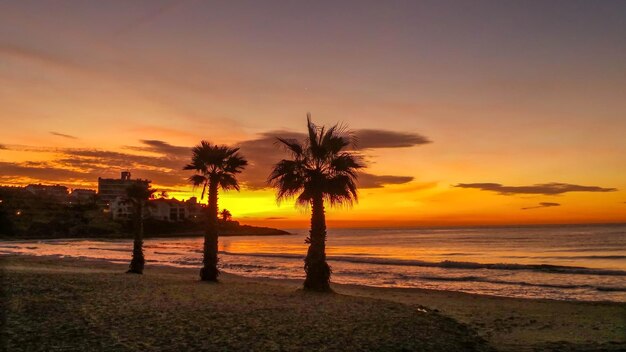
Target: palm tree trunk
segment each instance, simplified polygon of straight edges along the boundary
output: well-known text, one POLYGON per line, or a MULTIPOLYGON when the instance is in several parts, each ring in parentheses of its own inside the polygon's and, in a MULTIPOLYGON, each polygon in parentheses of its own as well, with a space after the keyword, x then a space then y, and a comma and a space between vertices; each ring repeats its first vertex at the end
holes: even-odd
POLYGON ((304 284, 304 289, 314 291, 319 291, 326 292, 331 291, 330 286, 330 280, 331 270, 326 261, 325 247, 326 235, 325 213, 323 197, 320 195, 315 197, 312 203, 312 210, 310 235, 308 239, 309 245, 308 251, 305 260, 305 266, 306 278, 304 284))
POLYGON ((143 253, 143 204, 139 203, 136 207, 135 212, 135 234, 133 244, 133 248, 132 259, 127 273, 131 273, 142 274, 143 272, 145 261, 143 253))
POLYGON ((204 250, 203 267, 200 272, 201 281, 218 281, 219 271, 217 267, 218 261, 218 196, 218 182, 215 180, 210 180, 209 185, 208 224, 204 240, 204 250))

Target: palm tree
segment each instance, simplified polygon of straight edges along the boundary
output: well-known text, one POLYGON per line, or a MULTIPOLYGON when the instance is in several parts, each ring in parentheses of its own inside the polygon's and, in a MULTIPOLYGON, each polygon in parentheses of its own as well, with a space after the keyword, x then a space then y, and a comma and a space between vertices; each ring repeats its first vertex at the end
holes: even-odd
POLYGON ((145 262, 143 252, 143 226, 144 214, 148 200, 152 197, 156 190, 150 188, 149 184, 143 183, 134 183, 126 189, 126 197, 123 201, 131 205, 132 207, 132 214, 134 226, 134 235, 132 259, 127 272, 128 273, 142 274, 143 272, 145 262))
POLYGON ((268 179, 269 184, 276 188, 278 201, 290 198, 296 197, 296 205, 311 207, 312 212, 310 233, 305 242, 309 245, 304 267, 306 274, 304 288, 308 290, 321 291, 330 291, 330 280, 331 270, 326 261, 325 247, 326 239, 325 202, 331 206, 342 205, 350 205, 357 200, 357 170, 363 167, 359 156, 346 150, 352 143, 351 133, 347 131, 338 125, 334 125, 327 130, 312 123, 309 115, 307 115, 308 136, 304 143, 291 139, 277 138, 292 155, 291 159, 284 159, 276 164, 268 179))
POLYGON ((227 209, 223 209, 220 213, 220 215, 222 219, 222 221, 226 222, 232 219, 232 215, 230 211, 227 209))
POLYGON ((192 149, 192 158, 191 163, 184 167, 184 170, 195 170, 197 173, 188 179, 195 187, 202 186, 201 200, 203 199, 208 187, 208 208, 207 215, 208 225, 205 233, 203 267, 200 272, 201 281, 216 281, 219 274, 217 266, 218 260, 217 254, 218 250, 218 188, 227 191, 232 189, 239 190, 239 186, 235 176, 243 170, 247 163, 244 157, 238 153, 239 148, 231 148, 224 145, 218 146, 203 140, 192 149))

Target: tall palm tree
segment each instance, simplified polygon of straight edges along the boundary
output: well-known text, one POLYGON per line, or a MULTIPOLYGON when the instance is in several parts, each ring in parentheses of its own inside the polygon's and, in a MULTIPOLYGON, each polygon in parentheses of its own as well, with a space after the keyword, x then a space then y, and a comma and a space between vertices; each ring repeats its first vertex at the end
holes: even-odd
POLYGON ((304 288, 308 290, 321 291, 330 291, 330 280, 331 270, 326 261, 325 247, 326 239, 325 202, 331 206, 342 205, 350 205, 357 200, 357 170, 363 167, 357 154, 345 150, 352 144, 351 133, 338 125, 333 126, 327 129, 315 125, 307 114, 308 138, 302 143, 296 140, 277 138, 292 155, 291 159, 284 159, 276 164, 268 179, 269 184, 277 189, 277 201, 296 197, 296 205, 312 207, 310 236, 305 240, 309 245, 304 267, 306 274, 304 288))
POLYGON ((238 153, 239 148, 231 148, 224 145, 218 146, 203 140, 192 149, 192 162, 183 168, 187 170, 195 170, 196 174, 188 179, 195 187, 202 186, 201 200, 203 199, 208 187, 208 205, 207 218, 208 222, 204 240, 204 248, 203 267, 200 272, 201 281, 216 281, 219 274, 217 266, 218 260, 217 254, 218 250, 218 188, 227 191, 232 189, 239 190, 239 186, 235 176, 243 170, 247 164, 247 160, 238 153))
POLYGON ((134 183, 126 188, 126 195, 124 202, 131 205, 132 209, 132 215, 134 231, 134 235, 132 259, 127 272, 128 273, 142 274, 143 272, 145 261, 143 253, 143 231, 144 213, 147 206, 148 200, 152 197, 156 190, 150 188, 149 184, 141 183, 134 183))

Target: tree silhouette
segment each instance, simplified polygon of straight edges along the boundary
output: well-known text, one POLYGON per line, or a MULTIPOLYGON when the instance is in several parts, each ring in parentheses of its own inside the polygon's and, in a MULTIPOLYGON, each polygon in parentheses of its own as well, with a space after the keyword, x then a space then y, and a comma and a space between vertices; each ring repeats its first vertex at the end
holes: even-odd
POLYGON ((208 205, 207 218, 208 222, 204 240, 204 250, 203 267, 200 272, 201 281, 216 281, 219 274, 217 266, 218 260, 217 254, 218 250, 218 188, 227 191, 232 189, 239 190, 239 186, 235 176, 243 170, 247 164, 245 158, 238 153, 239 148, 214 145, 204 140, 192 149, 192 162, 183 168, 187 170, 195 170, 197 173, 188 179, 195 187, 202 186, 201 200, 203 199, 208 187, 208 205))
POLYGON ((220 212, 220 216, 221 216, 223 221, 226 222, 231 220, 232 219, 232 215, 230 211, 228 209, 224 209, 220 212))
POLYGON ((277 138, 293 156, 290 160, 283 159, 276 164, 268 179, 269 184, 277 188, 277 201, 296 197, 296 205, 307 207, 311 206, 312 213, 310 234, 306 241, 309 245, 304 267, 306 274, 304 288, 308 290, 321 291, 330 291, 330 280, 331 270, 326 261, 325 246, 326 240, 325 201, 331 206, 346 204, 350 205, 357 200, 357 189, 356 182, 358 169, 363 168, 359 156, 345 149, 352 144, 351 133, 338 125, 328 128, 315 126, 307 114, 308 138, 302 143, 296 140, 277 138))
POLYGON ((132 209, 132 215, 134 231, 134 235, 132 259, 127 273, 143 274, 143 272, 145 261, 143 251, 143 237, 144 213, 147 206, 148 200, 152 197, 156 190, 150 188, 149 184, 141 183, 134 183, 126 188, 126 196, 124 202, 131 205, 132 209))

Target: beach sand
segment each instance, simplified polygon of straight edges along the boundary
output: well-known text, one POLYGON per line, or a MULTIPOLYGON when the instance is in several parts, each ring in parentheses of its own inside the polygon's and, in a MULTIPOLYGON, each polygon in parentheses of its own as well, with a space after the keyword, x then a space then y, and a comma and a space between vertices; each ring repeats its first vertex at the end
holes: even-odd
POLYGON ((317 294, 300 291, 300 281, 250 278, 224 274, 220 284, 203 283, 197 280, 197 270, 154 266, 147 266, 144 276, 125 274, 125 266, 106 262, 50 257, 2 256, 0 262, 2 269, 2 348, 8 351, 37 351, 60 350, 93 351, 120 351, 157 350, 163 351, 218 350, 296 351, 300 350, 327 351, 353 350, 488 351, 493 347, 505 351, 626 351, 626 303, 595 303, 503 298, 433 290, 377 288, 348 285, 334 285, 335 294, 317 294))

